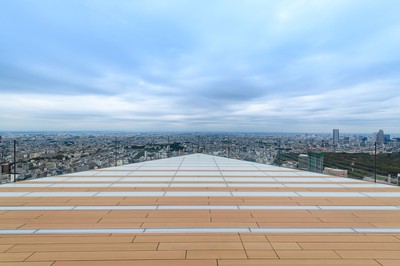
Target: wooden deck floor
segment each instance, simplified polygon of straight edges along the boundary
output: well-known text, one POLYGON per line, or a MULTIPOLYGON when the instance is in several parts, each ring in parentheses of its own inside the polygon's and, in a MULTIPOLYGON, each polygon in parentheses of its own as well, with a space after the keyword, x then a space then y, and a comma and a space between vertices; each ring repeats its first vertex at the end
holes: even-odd
POLYGON ((400 189, 395 187, 277 167, 204 155, 191 155, 173 158, 22 182, 0 186, 0 265, 52 266, 71 265, 200 265, 204 266, 261 265, 400 265, 400 189))

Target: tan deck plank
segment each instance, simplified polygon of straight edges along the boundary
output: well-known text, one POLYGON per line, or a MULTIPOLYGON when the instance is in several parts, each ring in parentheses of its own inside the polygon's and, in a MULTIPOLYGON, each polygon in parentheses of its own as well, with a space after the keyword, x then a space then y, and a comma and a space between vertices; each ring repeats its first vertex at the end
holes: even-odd
POLYGON ((181 243, 179 242, 188 243, 219 242, 223 242, 227 243, 234 242, 240 243, 241 240, 238 234, 147 234, 147 235, 144 234, 135 236, 134 242, 148 242, 177 243, 181 243))
POLYGON ((334 251, 328 250, 282 250, 278 249, 280 250, 275 250, 275 251, 279 257, 279 258, 284 259, 337 259, 341 258, 334 251))
POLYGON ((278 257, 275 251, 273 250, 246 250, 246 253, 249 259, 278 259, 278 257))
POLYGON ((370 250, 395 250, 400 251, 400 243, 388 243, 380 242, 379 244, 375 243, 359 243, 361 242, 355 243, 344 242, 328 243, 324 242, 314 243, 303 243, 301 242, 297 244, 302 247, 301 248, 305 250, 309 249, 314 250, 370 250))
MULTIPOLYGON (((273 249, 270 243, 266 242, 244 242, 242 243, 246 251, 251 250, 271 250, 273 249)), ((243 237, 242 240, 243 242, 243 237)))
POLYGON ((108 265, 117 266, 170 266, 168 265, 177 266, 217 266, 217 260, 205 260, 200 260, 132 260, 126 261, 128 260, 122 261, 121 260, 115 261, 116 260, 110 261, 57 261, 53 266, 110 266, 108 265))
POLYGON ((24 261, 32 255, 34 253, 6 253, 2 252, 4 253, 0 253, 0 262, 20 262, 24 261))
POLYGON ((52 262, 0 262, 0 266, 51 266, 55 263, 51 261, 52 262))
POLYGON ((24 235, 14 236, 0 236, 0 244, 27 244, 50 243, 75 243, 79 244, 82 243, 129 243, 134 240, 134 236, 84 236, 80 235, 76 236, 69 236, 61 235, 57 236, 47 235, 28 235, 22 236, 24 235))
POLYGON ((370 234, 372 235, 352 234, 345 235, 329 234, 313 235, 291 234, 286 234, 278 235, 268 234, 267 237, 270 242, 302 242, 331 243, 329 242, 336 243, 346 242, 353 243, 365 242, 376 243, 386 242, 393 243, 400 243, 400 239, 396 238, 396 237, 389 234, 385 235, 378 235, 370 234))
POLYGON ((336 250, 337 254, 341 256, 342 258, 347 259, 358 259, 362 258, 367 259, 400 259, 400 254, 399 250, 393 251, 395 250, 336 250))
POLYGON ((271 247, 272 246, 274 250, 301 250, 302 248, 302 246, 301 246, 297 243, 290 242, 286 243, 278 242, 280 243, 271 243, 271 247))
POLYGON ((232 243, 220 242, 222 243, 214 242, 190 243, 181 243, 177 242, 175 243, 160 243, 158 249, 159 250, 243 250, 243 245, 240 243, 232 243))
POLYGON ((60 251, 58 252, 77 251, 116 251, 133 250, 131 251, 140 250, 157 250, 158 243, 101 243, 100 244, 94 243, 85 243, 87 244, 74 243, 64 244, 66 243, 58 244, 60 243, 44 244, 21 244, 15 245, 7 251, 8 253, 23 252, 36 252, 43 251, 50 252, 60 251))
POLYGON ((320 265, 329 266, 382 266, 374 260, 346 260, 338 259, 340 260, 330 259, 322 259, 308 260, 310 259, 292 260, 293 259, 288 260, 278 259, 280 260, 262 259, 264 260, 258 259, 253 259, 249 260, 218 260, 218 266, 266 266, 264 265, 273 266, 294 266, 292 265, 301 266, 322 266, 320 265))
POLYGON ((13 245, 0 245, 0 252, 4 252, 7 251, 13 247, 15 246, 13 245))
POLYGON ((247 258, 247 257, 246 253, 242 250, 214 250, 208 249, 210 250, 188 250, 187 253, 187 259, 222 259, 227 258, 242 259, 247 258))
MULTIPOLYGON (((83 252, 36 252, 26 260, 29 261, 46 261, 75 260, 79 261, 90 260, 112 260, 143 259, 148 259, 152 260, 157 259, 161 260, 178 259, 185 259, 185 251, 103 251, 89 252, 85 251, 83 252)), ((25 254, 23 253, 9 253, 12 254, 25 254)))
POLYGON ((383 260, 380 259, 376 261, 381 264, 383 266, 396 266, 400 265, 400 260, 383 260))

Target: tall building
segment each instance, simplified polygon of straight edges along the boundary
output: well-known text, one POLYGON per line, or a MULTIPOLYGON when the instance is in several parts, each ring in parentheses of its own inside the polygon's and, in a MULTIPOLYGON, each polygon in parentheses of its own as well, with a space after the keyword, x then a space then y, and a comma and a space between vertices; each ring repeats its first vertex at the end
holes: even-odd
POLYGON ((384 142, 385 144, 391 142, 391 138, 390 134, 384 134, 384 142))
POLYGON ((376 142, 379 144, 383 144, 385 139, 384 135, 384 131, 380 129, 377 134, 376 137, 376 142))
POLYGON ((339 129, 333 129, 333 145, 337 146, 339 143, 339 129))

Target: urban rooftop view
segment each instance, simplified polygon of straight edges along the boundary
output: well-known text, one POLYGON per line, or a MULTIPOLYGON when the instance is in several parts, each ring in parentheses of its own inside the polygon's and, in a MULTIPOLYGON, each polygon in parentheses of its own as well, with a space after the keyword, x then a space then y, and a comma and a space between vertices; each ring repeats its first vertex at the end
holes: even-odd
POLYGON ((106 133, 102 132, 30 133, 7 133, 0 136, 0 153, 1 175, 3 182, 14 182, 14 172, 16 180, 25 180, 117 166, 146 161, 199 153, 285 167, 360 179, 371 180, 377 172, 378 181, 397 184, 397 175, 400 171, 400 165, 394 165, 400 162, 400 138, 392 137, 381 130, 372 134, 347 134, 341 136, 338 129, 334 129, 331 135, 327 134, 239 133, 106 133), (377 168, 375 172, 375 153, 378 161, 377 168), (351 160, 346 159, 350 156, 351 160))
POLYGON ((396 0, 200 0, 189 1, 181 0, 58 0, 13 0, 0 3, 0 266, 339 266, 399 266, 400 259, 400 1, 396 0))

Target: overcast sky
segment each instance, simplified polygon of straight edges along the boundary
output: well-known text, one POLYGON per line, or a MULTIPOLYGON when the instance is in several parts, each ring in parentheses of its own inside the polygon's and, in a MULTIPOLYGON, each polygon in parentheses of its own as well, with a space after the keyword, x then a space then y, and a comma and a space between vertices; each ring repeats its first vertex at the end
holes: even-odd
POLYGON ((294 132, 330 132, 334 127, 344 132, 373 132, 382 129, 387 133, 400 133, 400 1, 382 0, 251 1, 219 0, 168 1, 154 0, 134 1, 36 0, 28 1, 0 1, 0 130, 117 130, 140 131, 225 131, 294 132))

